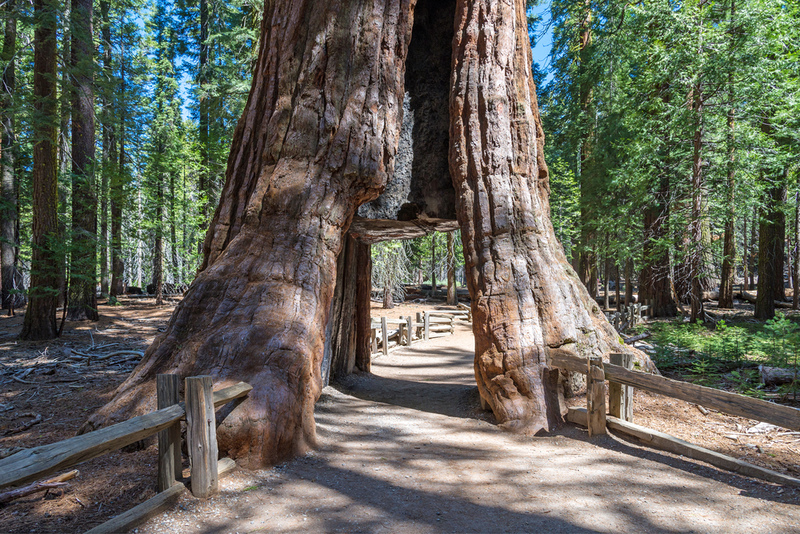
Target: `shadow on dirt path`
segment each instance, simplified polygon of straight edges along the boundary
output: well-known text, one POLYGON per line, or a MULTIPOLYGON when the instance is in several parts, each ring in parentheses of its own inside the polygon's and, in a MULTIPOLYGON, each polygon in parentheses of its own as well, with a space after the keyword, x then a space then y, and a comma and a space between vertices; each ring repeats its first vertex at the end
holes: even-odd
POLYGON ((222 482, 222 494, 206 501, 184 498, 177 508, 139 527, 138 533, 319 532, 417 533, 474 532, 738 532, 781 533, 800 532, 800 512, 795 491, 720 472, 705 466, 646 449, 607 436, 590 440, 584 430, 568 424, 556 434, 532 438, 505 433, 490 422, 491 416, 480 409, 472 371, 472 337, 467 330, 453 336, 398 350, 373 362, 374 375, 354 376, 335 388, 326 388, 316 407, 319 446, 316 451, 275 468, 252 472, 238 472, 222 482))

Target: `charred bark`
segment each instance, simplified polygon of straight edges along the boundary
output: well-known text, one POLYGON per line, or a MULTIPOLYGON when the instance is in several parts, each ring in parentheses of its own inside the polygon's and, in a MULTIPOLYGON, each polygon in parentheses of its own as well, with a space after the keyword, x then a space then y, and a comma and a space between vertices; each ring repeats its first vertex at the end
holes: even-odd
POLYGON ((245 379, 255 387, 249 398, 227 418, 218 431, 220 453, 241 459, 244 465, 254 467, 276 462, 306 449, 315 442, 313 407, 322 387, 323 326, 327 321, 336 275, 336 261, 346 229, 358 205, 377 197, 386 184, 396 152, 403 97, 403 69, 410 35, 413 0, 330 1, 324 5, 306 0, 283 2, 267 0, 264 7, 259 56, 247 105, 235 132, 222 197, 205 240, 202 269, 176 310, 164 334, 155 341, 129 379, 119 387, 113 400, 90 419, 85 430, 152 407, 155 374, 168 371, 185 375, 210 373, 218 384, 245 379))
POLYGON ((584 355, 630 351, 619 344, 617 336, 567 261, 549 219, 549 178, 543 155, 543 137, 530 67, 531 59, 524 2, 457 1, 453 83, 451 98, 450 169, 454 182, 466 264, 467 280, 472 300, 473 328, 476 338, 475 373, 481 395, 503 426, 531 433, 552 429, 561 419, 558 400, 559 373, 547 366, 547 354, 555 350, 584 355))

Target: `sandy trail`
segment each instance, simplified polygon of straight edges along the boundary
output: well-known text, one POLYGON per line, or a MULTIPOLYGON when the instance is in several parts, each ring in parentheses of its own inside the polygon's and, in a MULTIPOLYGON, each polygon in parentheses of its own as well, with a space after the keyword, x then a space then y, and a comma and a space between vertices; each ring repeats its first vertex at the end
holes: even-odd
POLYGON ((137 533, 356 532, 742 532, 779 533, 800 532, 800 509, 797 491, 748 479, 609 437, 589 440, 584 430, 570 425, 547 437, 526 438, 502 432, 491 423, 491 416, 480 409, 472 369, 472 335, 462 326, 454 336, 443 337, 396 351, 373 362, 374 376, 355 376, 336 388, 327 388, 317 406, 319 450, 275 468, 256 472, 238 472, 223 481, 221 495, 203 502, 186 496, 175 509, 138 527, 137 533))

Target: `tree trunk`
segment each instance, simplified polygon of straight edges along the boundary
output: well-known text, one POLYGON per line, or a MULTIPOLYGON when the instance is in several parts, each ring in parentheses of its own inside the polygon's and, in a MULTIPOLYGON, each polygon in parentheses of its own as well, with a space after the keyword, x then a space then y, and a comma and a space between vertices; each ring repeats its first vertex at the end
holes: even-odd
POLYGON ((394 307, 392 289, 391 285, 387 284, 383 290, 383 301, 382 305, 383 309, 391 309, 394 307))
MULTIPOLYGON (((524 1, 513 4, 486 0, 457 0, 453 84, 451 96, 450 167, 455 189, 472 307, 476 349, 475 371, 481 397, 490 405, 498 421, 506 427, 533 433, 553 428, 561 419, 558 398, 559 373, 547 366, 547 354, 559 350, 583 356, 632 351, 618 343, 618 337, 568 263, 549 219, 549 184, 547 168, 543 159, 543 137, 531 74, 531 51, 528 39, 524 1)), ((638 353, 646 368, 650 361, 638 353)))
POLYGON ((34 109, 40 119, 33 122, 33 198, 31 279, 28 304, 20 337, 25 340, 42 340, 54 338, 57 333, 55 317, 59 276, 59 262, 53 249, 58 235, 57 208, 57 132, 56 67, 56 29, 58 2, 54 0, 34 0, 34 18, 36 23, 34 37, 34 109))
POLYGON ((436 269, 436 241, 437 235, 435 232, 431 234, 431 268, 430 272, 431 276, 431 292, 430 294, 431 298, 434 298, 437 290, 436 269))
POLYGON ((750 260, 749 256, 750 252, 748 246, 749 235, 747 231, 747 217, 744 217, 742 221, 742 257, 743 279, 743 285, 742 283, 743 290, 750 290, 749 277, 749 268, 750 260))
POLYGON ((456 288, 455 271, 455 255, 454 232, 447 232, 447 304, 453 306, 458 305, 458 300, 456 288))
POLYGON ((71 320, 98 320, 96 291, 97 203, 94 180, 95 138, 93 88, 93 32, 92 28, 93 0, 71 0, 71 51, 72 109, 72 240, 70 266, 69 297, 67 317, 71 320))
POLYGON ((800 191, 795 191, 795 209, 793 217, 793 233, 794 235, 792 255, 794 260, 792 265, 793 293, 792 306, 795 310, 800 308, 800 290, 798 290, 798 281, 800 278, 800 197, 800 191))
POLYGON ((119 109, 119 147, 118 162, 110 184, 111 224, 111 283, 110 292, 111 296, 119 296, 124 294, 124 265, 122 249, 122 211, 125 200, 124 183, 126 156, 125 132, 126 110, 125 92, 126 88, 126 78, 124 48, 120 60, 120 81, 118 89, 119 109))
POLYGON ((630 305, 633 301, 633 288, 634 290, 633 277, 634 267, 632 258, 628 258, 625 265, 625 306, 630 305))
POLYGON ((674 317, 677 312, 676 304, 673 299, 670 283, 670 267, 668 247, 663 243, 666 236, 667 206, 666 200, 669 194, 669 181, 662 176, 659 188, 655 195, 655 204, 645 208, 644 217, 643 265, 639 281, 639 302, 650 305, 649 312, 651 317, 674 317))
POLYGON ((703 122, 703 115, 704 97, 702 88, 699 81, 694 86, 692 92, 692 108, 695 124, 693 139, 693 149, 691 182, 692 200, 689 224, 689 234, 691 241, 689 245, 689 256, 690 301, 691 305, 690 322, 704 321, 703 288, 702 280, 705 276, 705 242, 703 238, 703 225, 705 212, 704 205, 704 183, 702 153, 704 129, 703 122))
POLYGON ((200 230, 204 232, 208 226, 210 207, 212 200, 212 174, 210 158, 210 109, 208 96, 204 92, 208 90, 207 81, 207 75, 209 54, 208 35, 209 16, 208 5, 208 0, 199 0, 200 28, 198 39, 199 58, 197 82, 201 92, 199 100, 199 118, 198 122, 199 132, 200 165, 199 184, 201 199, 201 215, 200 230))
POLYGON ((336 283, 328 324, 325 349, 326 355, 323 360, 323 375, 328 375, 332 381, 343 377, 357 369, 368 372, 371 364, 370 339, 370 314, 371 268, 370 245, 359 242, 348 234, 337 260, 336 283))
MULTIPOLYGON (((110 85, 107 81, 102 87, 102 137, 103 141, 102 168, 102 177, 100 193, 100 270, 101 294, 108 296, 110 292, 109 269, 109 220, 108 222, 110 186, 116 166, 116 156, 115 151, 112 147, 116 144, 114 137, 112 116, 113 112, 111 102, 113 101, 110 85)), ((103 68, 105 80, 110 80, 112 76, 111 26, 109 16, 110 5, 108 0, 100 1, 102 28, 103 68)))
POLYGON ((592 34, 592 6, 590 1, 582 1, 578 32, 578 82, 581 130, 578 151, 578 178, 581 192, 580 203, 580 218, 581 228, 579 254, 579 274, 591 297, 597 297, 598 288, 597 257, 595 248, 595 232, 592 226, 595 216, 593 206, 596 201, 591 190, 592 172, 592 161, 595 117, 593 103, 593 88, 589 71, 589 63, 591 56, 592 34))
POLYGON ((164 209, 163 176, 157 176, 158 181, 156 188, 155 225, 155 231, 152 278, 153 293, 155 297, 155 305, 163 305, 163 267, 164 245, 163 241, 164 209))
MULTIPOLYGON (((726 140, 728 154, 727 167, 726 215, 725 220, 723 251, 723 259, 718 306, 720 308, 733 308, 733 290, 735 275, 735 259, 736 254, 735 235, 735 196, 736 176, 735 172, 736 156, 735 133, 735 94, 734 75, 735 61, 729 61, 728 66, 727 86, 728 92, 728 104, 726 140)), ((737 33, 735 29, 736 9, 735 0, 731 0, 730 4, 729 19, 730 34, 728 51, 731 59, 735 57, 737 33)))
POLYGON ((243 466, 261 467, 305 450, 315 442, 313 407, 322 387, 323 336, 336 280, 336 261, 346 230, 358 205, 375 198, 386 185, 398 144, 403 95, 404 62, 411 33, 411 0, 332 0, 323 5, 309 0, 267 1, 264 8, 260 50, 248 103, 234 135, 225 186, 206 239, 201 269, 163 334, 152 344, 136 371, 116 390, 115 397, 83 426, 85 430, 153 407, 155 374, 169 371, 184 375, 211 374, 218 385, 246 379, 255 390, 221 425, 218 431, 220 453, 241 459, 243 466))
POLYGON ((775 300, 783 300, 777 298, 778 290, 776 286, 780 285, 780 292, 783 293, 783 250, 784 244, 785 222, 783 207, 785 200, 786 188, 779 186, 773 186, 768 193, 767 204, 759 226, 758 272, 757 291, 757 298, 754 315, 758 319, 770 319, 774 316, 775 300))
POLYGON ((756 253, 753 250, 757 242, 756 239, 756 229, 757 215, 755 215, 751 223, 751 229, 748 259, 749 269, 750 273, 749 278, 749 284, 751 288, 756 287, 755 278, 757 267, 757 259, 754 257, 756 253))
POLYGON ((15 156, 16 144, 15 133, 16 129, 14 107, 17 24, 16 0, 9 0, 1 7, 5 22, 2 58, 5 66, 2 76, 2 95, 0 95, 0 119, 2 131, 2 144, 0 158, 0 187, 3 203, 0 209, 0 235, 3 239, 0 243, 0 277, 2 281, 2 306, 11 315, 18 299, 15 290, 22 289, 16 286, 17 276, 18 234, 17 230, 18 210, 17 186, 15 174, 15 156))

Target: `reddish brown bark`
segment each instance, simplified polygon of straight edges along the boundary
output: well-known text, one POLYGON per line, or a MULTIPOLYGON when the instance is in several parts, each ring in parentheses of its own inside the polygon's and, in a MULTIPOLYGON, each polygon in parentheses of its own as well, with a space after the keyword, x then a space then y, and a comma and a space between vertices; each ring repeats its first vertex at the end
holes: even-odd
POLYGON ((58 201, 56 140, 57 128, 56 73, 56 27, 58 3, 53 0, 34 0, 35 31, 34 36, 34 110, 40 119, 34 122, 33 170, 32 174, 33 190, 32 254, 29 298, 20 339, 39 340, 55 338, 57 332, 55 314, 59 281, 58 262, 54 247, 58 234, 57 205, 58 201))
POLYGON ((550 351, 566 351, 584 356, 630 350, 618 344, 618 338, 567 261, 549 219, 549 178, 543 155, 543 136, 530 68, 531 62, 524 2, 457 1, 451 105, 451 136, 450 166, 456 194, 476 336, 476 377, 482 398, 488 402, 499 422, 507 427, 530 432, 550 429, 561 420, 558 399, 558 373, 545 364, 550 351))
POLYGON ((243 459, 242 464, 253 467, 275 462, 304 450, 315 441, 313 405, 320 392, 323 334, 334 288, 337 255, 345 232, 358 205, 376 197, 386 184, 396 152, 403 95, 404 62, 410 36, 413 0, 333 0, 324 4, 307 0, 284 2, 266 0, 264 11, 259 56, 248 102, 233 139, 224 190, 205 241, 202 270, 174 314, 165 333, 156 340, 130 378, 117 389, 113 400, 90 419, 85 430, 153 407, 155 373, 211 374, 217 384, 247 379, 254 387, 252 394, 225 421, 218 431, 220 453, 243 459))

